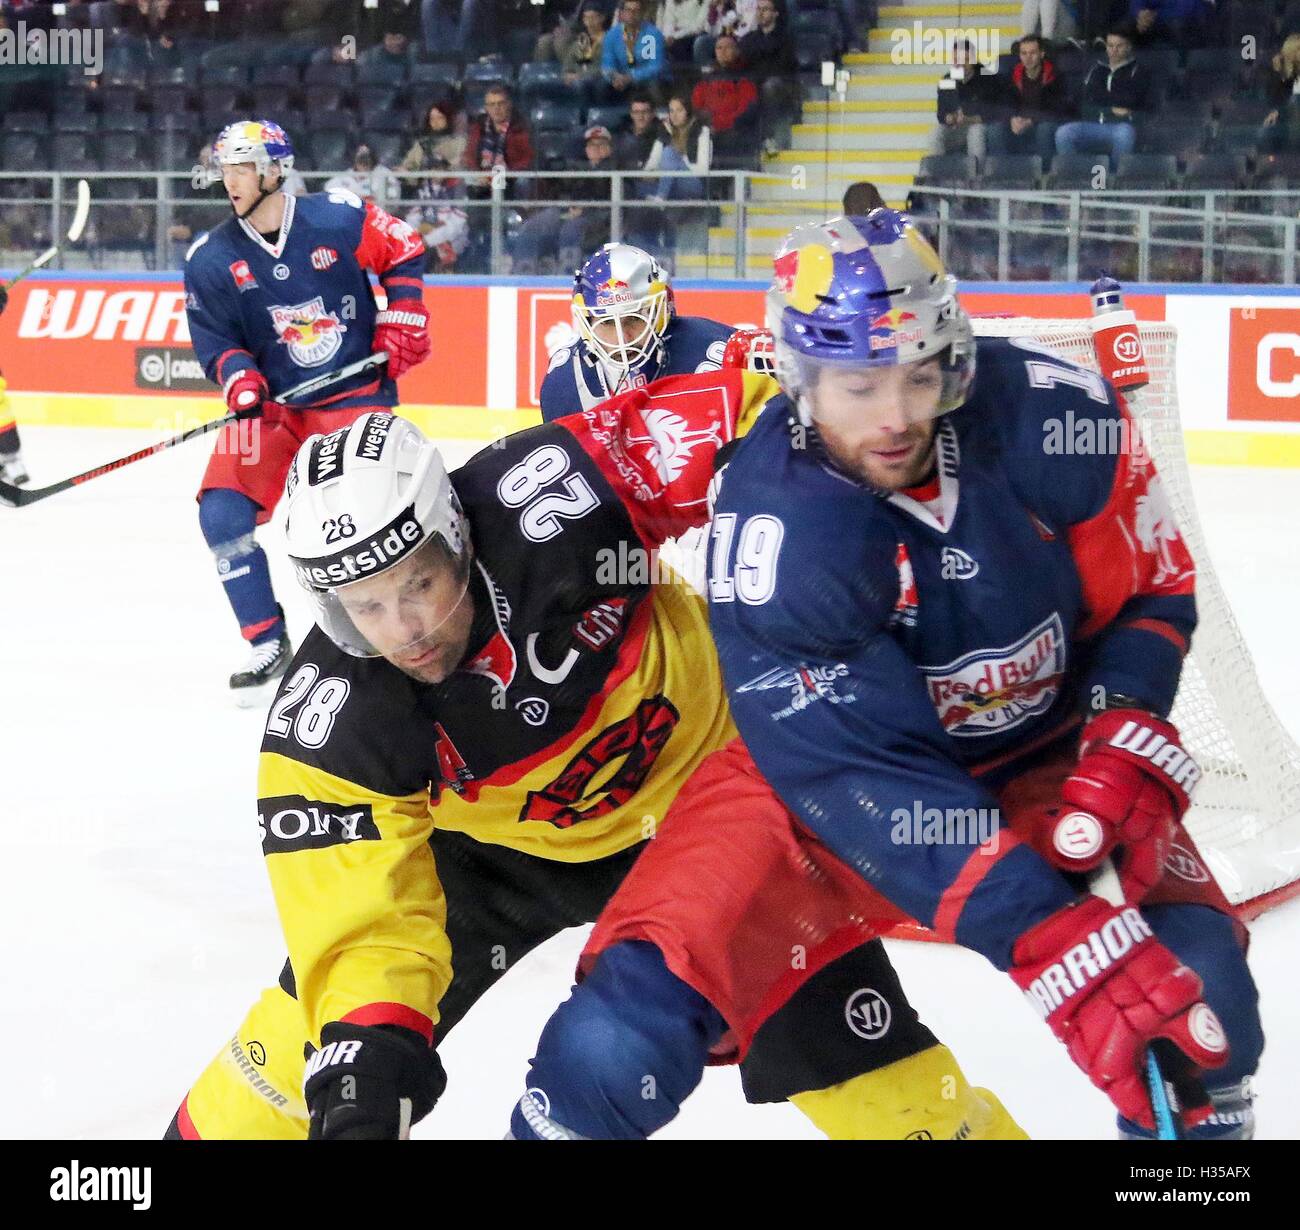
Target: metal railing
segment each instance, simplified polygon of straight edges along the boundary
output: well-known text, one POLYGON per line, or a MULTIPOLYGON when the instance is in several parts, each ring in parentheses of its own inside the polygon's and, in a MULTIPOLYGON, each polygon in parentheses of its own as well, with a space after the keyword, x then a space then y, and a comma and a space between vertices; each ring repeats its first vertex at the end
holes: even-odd
POLYGON ((1071 282, 1092 277, 1103 264, 1110 273, 1140 281, 1204 282, 1241 280, 1290 284, 1296 282, 1300 189, 1025 191, 996 192, 927 186, 912 189, 914 216, 931 235, 945 264, 958 276, 1014 281, 1047 276, 1071 282))
MULTIPOLYGON (((1040 279, 1077 281, 1103 266, 1121 278, 1177 282, 1241 281, 1296 282, 1300 190, 1100 191, 989 191, 928 186, 912 189, 913 213, 935 242, 945 262, 960 278, 1005 281, 1040 279)), ((612 240, 634 237, 656 247, 669 262, 691 253, 690 271, 722 279, 753 277, 749 262, 772 251, 776 238, 750 234, 756 204, 783 226, 825 216, 831 205, 818 190, 756 202, 753 171, 601 172, 559 170, 523 172, 395 172, 402 198, 380 203, 399 216, 443 207, 465 211, 471 236, 470 249, 453 271, 479 273, 568 273, 555 252, 538 268, 520 269, 521 233, 545 210, 579 210, 612 240), (646 199, 647 190, 693 180, 700 190, 688 198, 646 199), (608 181, 610 196, 559 195, 584 181, 608 181), (421 200, 417 190, 430 180, 447 183, 447 196, 421 200)), ((57 267, 178 269, 192 238, 229 215, 219 187, 200 186, 194 171, 143 169, 139 172, 0 172, 0 265, 20 265, 56 240, 69 223, 76 179, 86 178, 93 188, 90 220, 84 244, 61 252, 57 267)), ((302 173, 308 190, 317 191, 342 170, 302 173)))

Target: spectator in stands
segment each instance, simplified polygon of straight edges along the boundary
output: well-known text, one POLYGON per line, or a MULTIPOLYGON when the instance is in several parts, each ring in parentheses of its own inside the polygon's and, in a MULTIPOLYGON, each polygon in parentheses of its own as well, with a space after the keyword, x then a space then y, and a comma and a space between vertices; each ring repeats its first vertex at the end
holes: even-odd
POLYGON ((577 92, 580 105, 585 109, 604 95, 604 80, 602 70, 603 48, 607 21, 605 13, 598 0, 586 0, 579 13, 579 23, 569 36, 561 40, 557 34, 555 45, 559 50, 559 58, 565 83, 577 92))
POLYGON ((400 183, 393 171, 377 161, 369 146, 363 143, 355 149, 349 172, 331 177, 324 185, 324 191, 349 191, 364 200, 386 207, 400 198, 400 183))
POLYGON ((667 52, 671 61, 678 64, 691 63, 695 39, 708 32, 709 0, 661 0, 656 21, 665 38, 667 52))
POLYGON ((642 0, 622 0, 619 9, 619 20, 605 35, 602 51, 602 71, 606 89, 614 98, 623 99, 631 91, 648 94, 657 99, 666 87, 670 72, 663 36, 657 27, 643 20, 642 0))
POLYGON ((1006 88, 1010 115, 1001 117, 987 126, 986 145, 988 154, 1036 154, 1048 162, 1054 153, 1056 129, 1068 115, 1069 101, 1064 82, 1052 61, 1045 56, 1043 40, 1039 35, 1026 34, 1019 41, 1019 62, 1013 70, 1006 88))
POLYGON ((738 39, 751 30, 757 25, 757 0, 711 0, 708 13, 708 32, 715 37, 725 33, 733 35, 738 39))
POLYGON ((1048 42, 1067 39, 1076 32, 1077 26, 1071 0, 1024 0, 1022 5, 1021 24, 1022 36, 1038 33, 1048 42))
POLYGON ((851 185, 844 194, 842 204, 843 213, 847 216, 864 216, 875 209, 886 207, 886 203, 875 184, 865 181, 860 181, 851 185))
POLYGON ((428 253, 425 272, 436 273, 453 272, 459 259, 468 246, 470 234, 468 218, 465 209, 445 199, 449 193, 445 181, 427 180, 420 185, 421 204, 408 211, 406 221, 420 233, 428 253))
POLYGON ((1056 135, 1056 152, 1066 154, 1083 152, 1108 154, 1117 158, 1131 153, 1135 145, 1138 125, 1148 110, 1153 96, 1150 73, 1134 58, 1132 34, 1128 27, 1115 27, 1106 36, 1106 62, 1093 64, 1085 77, 1080 98, 1080 119, 1058 127, 1056 135))
MULTIPOLYGON (((620 170, 631 171, 655 170, 659 168, 649 166, 651 155, 667 135, 666 125, 656 115, 654 105, 647 96, 639 95, 632 99, 629 106, 629 122, 621 128, 615 139, 615 162, 620 170)), ((665 210, 646 206, 634 206, 626 212, 624 229, 629 242, 660 255, 672 247, 673 229, 665 210)), ((624 181, 623 198, 631 200, 665 199, 657 190, 662 184, 651 179, 629 179, 624 181)))
POLYGON ((772 144, 770 152, 776 152, 773 138, 779 122, 793 111, 798 89, 797 72, 793 42, 786 27, 785 17, 775 0, 756 0, 756 27, 738 38, 738 50, 745 71, 760 87, 761 135, 772 144))
POLYGON ((186 22, 183 4, 175 3, 171 0, 133 0, 122 12, 123 27, 131 34, 148 39, 167 40, 167 45, 173 44, 176 37, 183 32, 186 22))
MULTIPOLYGON (((490 87, 486 93, 484 114, 474 120, 469 126, 463 165, 468 169, 487 173, 500 166, 512 171, 531 170, 534 155, 530 135, 524 121, 515 115, 512 96, 506 86, 499 84, 490 87)), ((471 180, 471 195, 486 196, 491 190, 486 176, 471 180)), ((527 195, 522 186, 513 191, 513 195, 527 195)))
MULTIPOLYGON (((467 141, 466 135, 456 130, 456 111, 450 102, 440 100, 430 105, 425 118, 425 124, 399 165, 401 171, 409 173, 424 171, 445 171, 463 166, 467 141)), ((457 184, 457 180, 440 179, 429 182, 450 186, 457 184)))
POLYGON ((1261 151, 1269 153, 1300 152, 1300 32, 1287 35, 1279 52, 1273 56, 1264 73, 1264 91, 1271 109, 1264 120, 1260 141, 1261 151))
MULTIPOLYGON (((548 253, 558 252, 558 270, 576 269, 583 252, 594 250, 610 239, 610 210, 606 205, 576 206, 543 208, 529 217, 513 240, 513 273, 532 274, 543 272, 548 253)), ((607 127, 596 125, 587 129, 584 138, 585 155, 577 168, 586 171, 611 171, 615 169, 612 136, 607 127)), ((608 177, 584 177, 560 182, 560 189, 569 199, 607 201, 612 198, 612 180, 608 177)))
POLYGON ((664 125, 656 115, 654 103, 645 95, 635 95, 630 99, 628 121, 620 126, 615 138, 615 157, 620 167, 627 170, 641 169, 647 160, 654 145, 664 131, 664 125))
POLYGON ((930 152, 937 155, 963 153, 982 158, 985 154, 986 124, 997 121, 1006 109, 996 77, 982 73, 973 42, 964 39, 956 41, 953 48, 953 69, 939 84, 937 95, 937 127, 930 139, 930 152))
POLYGON ((703 177, 709 172, 712 158, 712 139, 710 129, 699 117, 693 114, 689 99, 683 94, 675 94, 669 99, 667 121, 644 166, 645 170, 688 171, 694 173, 692 178, 664 176, 655 187, 652 199, 667 200, 704 200, 706 195, 703 177))
POLYGON ((1144 45, 1156 42, 1163 42, 1186 48, 1205 46, 1214 14, 1214 5, 1208 0, 1129 0, 1129 16, 1134 26, 1138 42, 1144 45))
POLYGON ((712 131, 714 148, 717 154, 735 158, 748 158, 754 155, 758 147, 760 112, 759 93, 754 81, 742 72, 737 39, 728 33, 717 36, 714 47, 715 62, 696 85, 691 97, 694 110, 707 116, 712 131))
POLYGON ((359 79, 364 83, 366 68, 379 65, 399 67, 404 70, 408 67, 412 59, 409 35, 396 21, 384 22, 385 28, 381 42, 363 52, 356 58, 359 71, 359 79))

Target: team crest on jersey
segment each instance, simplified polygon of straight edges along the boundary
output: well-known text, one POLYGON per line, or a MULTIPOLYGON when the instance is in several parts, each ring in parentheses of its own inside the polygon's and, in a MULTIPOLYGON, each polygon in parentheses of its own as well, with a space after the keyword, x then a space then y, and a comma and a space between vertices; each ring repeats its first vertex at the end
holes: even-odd
POLYGON ((256 288, 258 284, 248 265, 247 261, 241 259, 232 263, 229 268, 237 288, 241 293, 250 289, 256 288))
POLYGON ((651 407, 644 412, 643 419, 647 435, 624 434, 624 447, 640 447, 664 484, 670 484, 680 477, 689 463, 694 449, 704 443, 721 444, 720 423, 705 428, 691 429, 684 417, 661 407, 651 407))
POLYGON ((787 705, 771 714, 772 720, 780 721, 804 710, 817 701, 825 700, 833 704, 852 703, 857 699, 853 693, 843 694, 837 690, 838 681, 849 673, 846 664, 839 663, 831 666, 810 666, 803 664, 793 668, 774 668, 738 687, 736 691, 740 693, 786 689, 790 690, 790 700, 787 705))
POLYGON ((342 334, 348 330, 336 314, 326 311, 322 298, 318 296, 307 302, 290 306, 271 306, 269 311, 280 342, 288 346, 291 359, 300 366, 315 366, 325 363, 337 353, 342 343, 342 334))
POLYGON ((1194 566, 1180 533, 1160 477, 1151 472, 1144 492, 1136 497, 1134 524, 1141 548, 1156 557, 1156 569, 1150 583, 1155 588, 1170 588, 1194 576, 1194 566))
POLYGON ((955 738, 1001 734, 1048 710, 1059 694, 1066 667, 1067 644, 1061 619, 1056 612, 1014 643, 998 648, 976 650, 944 665, 919 667, 944 730, 955 738))
POLYGON ((338 259, 338 255, 335 249, 325 246, 317 246, 310 255, 310 263, 315 270, 323 272, 329 269, 338 259))

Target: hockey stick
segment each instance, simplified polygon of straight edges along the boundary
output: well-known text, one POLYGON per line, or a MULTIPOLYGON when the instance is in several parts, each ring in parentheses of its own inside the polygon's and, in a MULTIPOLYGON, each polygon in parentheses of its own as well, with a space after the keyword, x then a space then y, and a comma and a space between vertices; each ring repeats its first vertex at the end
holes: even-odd
MULTIPOLYGON (((1144 1073, 1148 1095, 1151 1100, 1158 1139, 1185 1139, 1180 1118, 1171 1100, 1170 1087, 1164 1075, 1154 1046, 1147 1048, 1144 1059, 1144 1073)), ((1089 889, 1117 907, 1126 903, 1115 867, 1109 859, 1104 864, 1089 875, 1089 889)))
MULTIPOLYGON (((61 481, 41 488, 25 488, 0 481, 0 505, 19 507, 39 501, 238 421, 254 419, 260 416, 259 410, 252 413, 231 412, 218 419, 202 424, 123 457, 61 481)), ((318 376, 294 386, 276 398, 276 402, 285 402, 321 391, 355 375, 384 365, 388 360, 387 352, 378 352, 335 371, 318 376)))
MULTIPOLYGON (((88 219, 90 200, 89 184, 83 179, 78 181, 77 190, 78 199, 73 219, 66 236, 65 243, 75 243, 80 239, 88 219)), ((45 266, 58 254, 61 245, 54 245, 43 252, 31 263, 5 284, 6 291, 33 272, 45 266)))

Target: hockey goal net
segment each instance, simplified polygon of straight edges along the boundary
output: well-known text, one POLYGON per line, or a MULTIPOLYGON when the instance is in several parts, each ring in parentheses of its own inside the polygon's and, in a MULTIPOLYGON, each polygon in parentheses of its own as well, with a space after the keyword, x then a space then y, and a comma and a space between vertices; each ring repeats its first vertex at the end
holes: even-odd
MULTIPOLYGON (((1300 891, 1300 749, 1281 724, 1261 690, 1255 666, 1212 565, 1196 511, 1180 421, 1175 372, 1176 328, 1166 323, 1142 323, 1140 329, 1150 371, 1150 384, 1129 400, 1197 568, 1198 623, 1171 718, 1203 771, 1186 824, 1222 887, 1243 918, 1251 918, 1300 891)), ((1082 366, 1097 369, 1089 321, 1022 318, 979 318, 974 321, 977 336, 1024 336, 1082 366)))

